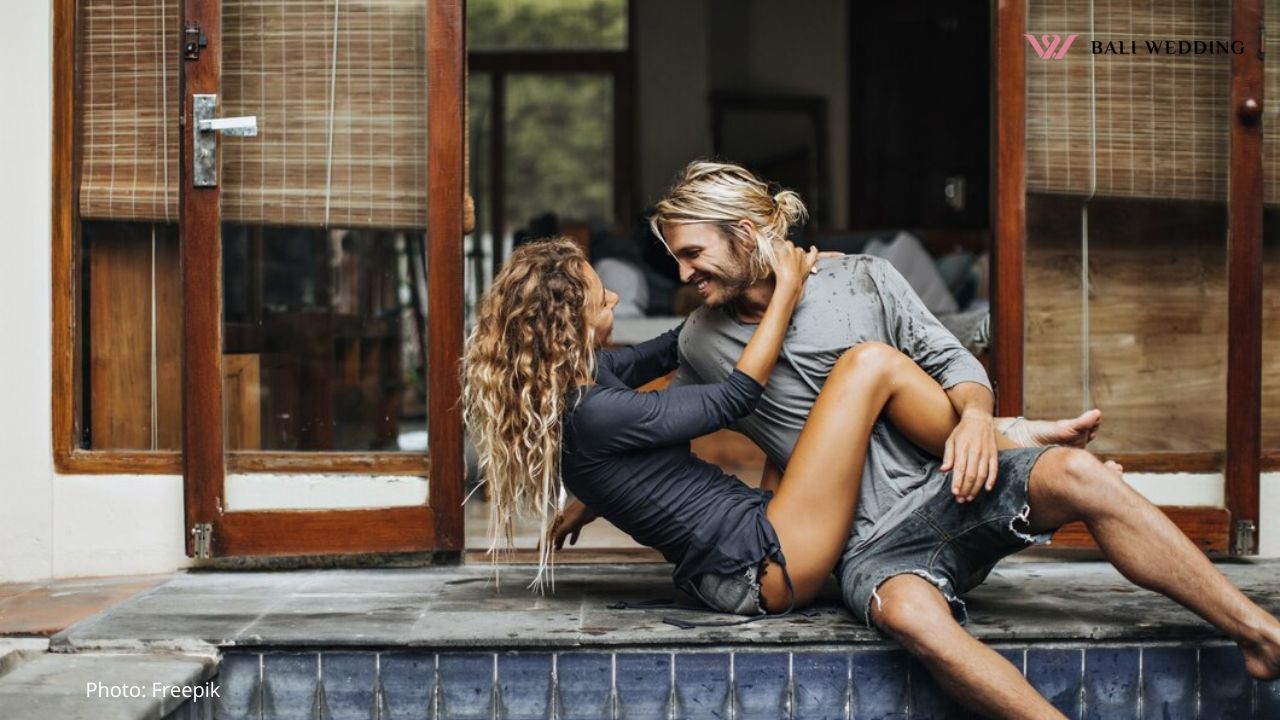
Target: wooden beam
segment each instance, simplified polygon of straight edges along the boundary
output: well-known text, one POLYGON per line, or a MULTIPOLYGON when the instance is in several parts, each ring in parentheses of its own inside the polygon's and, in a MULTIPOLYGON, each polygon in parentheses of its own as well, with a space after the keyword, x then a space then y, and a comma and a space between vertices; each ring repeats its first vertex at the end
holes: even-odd
POLYGON ((252 511, 227 513, 222 516, 214 536, 214 556, 229 556, 279 555, 284 556, 416 551, 433 550, 434 534, 430 517, 423 524, 423 507, 399 507, 357 510, 311 511, 252 511))
POLYGON ((464 545, 462 502, 464 474, 463 429, 459 364, 463 349, 463 233, 462 224, 464 163, 465 45, 465 0, 427 0, 427 33, 428 231, 428 320, 430 329, 428 366, 429 384, 428 432, 432 467, 429 502, 435 517, 436 549, 461 551, 464 545))
POLYGON ((1262 243, 1262 118, 1264 83, 1261 40, 1262 0, 1233 0, 1231 13, 1232 37, 1245 40, 1246 52, 1232 55, 1230 112, 1228 272, 1228 350, 1226 428, 1226 505, 1235 524, 1253 522, 1255 530, 1243 544, 1233 536, 1232 553, 1249 554, 1257 552, 1261 441, 1262 294, 1263 272, 1262 243))
POLYGON ((52 189, 52 398, 52 441, 56 471, 64 472, 77 443, 75 411, 81 388, 78 378, 76 305, 79 295, 76 291, 77 283, 75 208, 77 192, 75 152, 76 80, 76 0, 55 0, 53 7, 52 189))
POLYGON ((993 354, 997 415, 1021 416, 1023 407, 1024 277, 1026 218, 1025 195, 1025 49, 1026 2, 1022 0, 998 0, 995 21, 995 56, 993 86, 993 180, 994 185, 992 214, 995 231, 995 250, 993 255, 992 304, 994 325, 993 354))
MULTIPOLYGON (((1161 506, 1161 510, 1205 553, 1226 553, 1230 547, 1230 516, 1227 510, 1221 508, 1194 506, 1161 506)), ((1098 547, 1092 536, 1082 522, 1067 524, 1055 533, 1050 548, 1094 549, 1098 547)))
POLYGON ((191 530, 197 523, 212 523, 216 520, 224 476, 222 341, 220 209, 220 187, 194 187, 192 173, 193 94, 220 94, 221 68, 221 1, 183 0, 180 28, 196 25, 209 44, 199 50, 199 59, 181 61, 180 91, 182 120, 179 166, 179 233, 183 320, 182 337, 183 432, 185 539, 188 556, 196 554, 191 530))

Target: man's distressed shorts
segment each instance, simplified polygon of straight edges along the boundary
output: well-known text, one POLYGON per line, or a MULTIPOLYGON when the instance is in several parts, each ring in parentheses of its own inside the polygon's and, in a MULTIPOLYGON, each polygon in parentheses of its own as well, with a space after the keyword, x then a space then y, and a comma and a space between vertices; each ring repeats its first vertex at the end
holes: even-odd
POLYGON ((937 586, 950 604, 952 613, 961 624, 967 621, 967 612, 959 596, 982 583, 999 560, 1028 546, 1050 542, 1053 532, 1031 535, 1026 532, 1029 509, 1028 484, 1032 469, 1047 447, 1004 450, 999 453, 997 482, 992 492, 981 491, 972 503, 957 503, 950 491, 950 474, 935 479, 936 489, 924 504, 870 544, 847 550, 837 570, 845 605, 870 626, 871 603, 878 600, 877 589, 889 578, 904 574, 917 574, 937 586))

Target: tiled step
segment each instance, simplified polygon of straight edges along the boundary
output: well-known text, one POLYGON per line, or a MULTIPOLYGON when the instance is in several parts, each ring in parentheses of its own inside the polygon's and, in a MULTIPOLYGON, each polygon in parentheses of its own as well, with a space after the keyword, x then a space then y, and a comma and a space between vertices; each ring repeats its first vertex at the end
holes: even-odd
MULTIPOLYGON (((633 718, 706 718, 744 720, 883 718, 967 718, 973 716, 946 698, 921 665, 898 648, 864 646, 850 652, 816 649, 750 651, 706 648, 661 651, 444 653, 412 652, 228 652, 222 659, 215 716, 220 720, 264 720, 270 718, 358 718, 362 720, 541 720, 629 720, 633 718)), ((1245 674, 1240 654, 1233 645, 1186 647, 1168 645, 1118 646, 1087 644, 1010 646, 997 648, 1068 718, 1280 719, 1280 683, 1256 683, 1245 674)))
POLYGON ((174 688, 210 687, 204 684, 216 673, 216 659, 212 656, 145 654, 69 654, 45 653, 24 660, 0 677, 0 718, 7 720, 156 720, 167 717, 186 702, 174 688))

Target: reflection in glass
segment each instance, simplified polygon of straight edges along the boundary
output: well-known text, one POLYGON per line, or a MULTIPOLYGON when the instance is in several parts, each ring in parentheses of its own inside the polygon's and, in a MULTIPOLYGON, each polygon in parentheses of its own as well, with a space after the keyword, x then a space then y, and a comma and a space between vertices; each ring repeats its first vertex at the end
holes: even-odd
POLYGON ((334 230, 223 225, 224 316, 224 402, 228 450, 420 450, 425 448, 425 377, 422 245, 419 234, 364 230, 334 230))

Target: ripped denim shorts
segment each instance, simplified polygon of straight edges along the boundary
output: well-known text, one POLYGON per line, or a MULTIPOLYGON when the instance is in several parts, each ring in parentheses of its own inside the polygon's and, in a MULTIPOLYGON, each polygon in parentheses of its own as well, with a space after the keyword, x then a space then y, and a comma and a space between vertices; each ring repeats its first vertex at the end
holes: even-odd
POLYGON ((950 491, 950 475, 940 475, 931 482, 938 485, 925 503, 868 546, 847 550, 838 568, 842 597, 847 607, 871 627, 870 610, 880 585, 896 575, 915 574, 937 586, 949 603, 953 616, 961 623, 967 622, 967 610, 959 596, 981 584, 1000 559, 1030 546, 1049 543, 1053 532, 1031 535, 1026 531, 1029 510, 1028 483, 1034 465, 1048 447, 1000 450, 998 476, 995 488, 990 492, 981 491, 972 503, 956 503, 950 491))
POLYGON ((766 614, 761 598, 761 567, 766 563, 763 559, 760 563, 749 565, 745 569, 730 573, 705 573, 692 578, 687 588, 688 592, 706 606, 714 610, 737 615, 756 616, 766 614))

